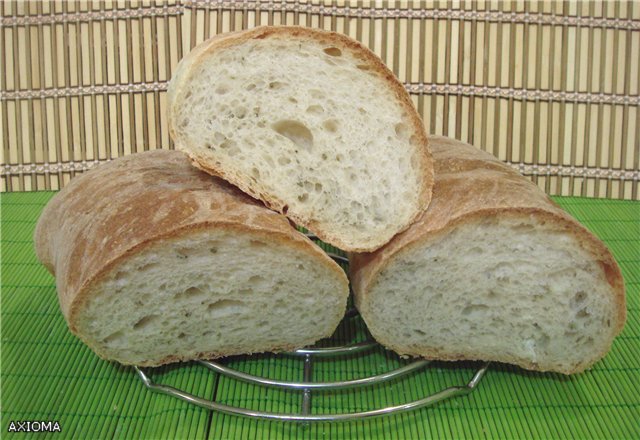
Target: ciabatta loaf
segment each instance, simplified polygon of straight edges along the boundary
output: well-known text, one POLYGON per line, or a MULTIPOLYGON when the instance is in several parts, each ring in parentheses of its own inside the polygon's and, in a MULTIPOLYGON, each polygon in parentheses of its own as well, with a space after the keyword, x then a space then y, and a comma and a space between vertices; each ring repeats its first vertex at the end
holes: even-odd
POLYGON ((426 213, 411 227, 375 253, 355 255, 351 261, 352 281, 357 306, 372 334, 379 342, 401 354, 443 360, 490 360, 516 364, 528 369, 572 373, 584 370, 606 354, 614 338, 623 328, 626 313, 623 280, 618 265, 604 244, 554 203, 531 182, 489 154, 453 139, 430 137, 434 157, 436 181, 432 203, 426 213))
POLYGON ((35 244, 38 257, 56 277, 60 306, 71 330, 103 358, 127 364, 153 366, 176 361, 299 348, 332 334, 344 313, 348 294, 346 274, 322 250, 293 228, 285 217, 270 210, 227 183, 194 168, 185 154, 175 151, 155 151, 120 158, 75 178, 49 202, 36 227, 35 244))
POLYGON ((410 224, 428 205, 433 184, 432 162, 423 125, 406 91, 378 57, 359 43, 341 34, 299 27, 261 27, 240 32, 217 36, 199 45, 181 61, 170 84, 168 94, 168 117, 171 135, 177 148, 188 153, 195 165, 208 172, 222 177, 337 247, 351 251, 371 251, 381 246, 410 224))

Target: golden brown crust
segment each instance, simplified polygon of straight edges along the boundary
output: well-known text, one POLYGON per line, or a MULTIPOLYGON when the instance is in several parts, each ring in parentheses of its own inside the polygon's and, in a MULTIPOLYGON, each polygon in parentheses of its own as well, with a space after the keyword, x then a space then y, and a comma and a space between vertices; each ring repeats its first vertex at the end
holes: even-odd
MULTIPOLYGON (((434 159, 435 183, 432 201, 427 211, 407 230, 397 235, 386 245, 374 252, 350 255, 350 274, 356 305, 360 308, 366 300, 367 293, 380 273, 392 260, 418 246, 423 246, 444 236, 458 226, 494 216, 534 217, 570 234, 600 263, 604 276, 611 286, 617 307, 618 321, 614 324, 617 334, 622 330, 626 317, 626 308, 623 279, 620 269, 608 248, 588 230, 558 206, 533 183, 493 156, 467 144, 446 137, 430 136, 430 143, 434 159)), ((460 354, 443 353, 402 353, 446 360, 469 359, 460 354)), ((531 369, 538 369, 536 365, 527 364, 523 361, 519 364, 531 369)), ((569 374, 583 370, 588 365, 564 373, 569 374)), ((385 345, 393 347, 393 341, 380 340, 385 345)), ((606 349, 599 357, 606 354, 606 349)))
MULTIPOLYGON (((433 162, 424 125, 413 104, 409 95, 404 87, 386 66, 381 59, 362 44, 344 35, 333 32, 296 26, 264 26, 247 30, 218 35, 199 45, 182 60, 170 84, 168 96, 169 122, 170 134, 178 149, 182 149, 181 141, 173 125, 176 118, 173 114, 174 104, 182 89, 188 82, 189 74, 211 53, 232 46, 239 45, 248 40, 271 38, 295 38, 317 41, 351 51, 353 56, 370 65, 370 71, 378 73, 392 91, 409 118, 420 153, 420 168, 424 177, 419 196, 419 210, 399 231, 407 229, 422 213, 428 206, 432 196, 432 190, 434 183, 433 162)), ((372 251, 380 247, 380 243, 358 246, 349 245, 332 231, 317 223, 313 218, 309 218, 287 211, 287 203, 272 194, 260 192, 251 181, 239 178, 225 171, 222 167, 196 154, 188 152, 197 167, 208 173, 222 178, 232 183, 248 194, 261 200, 270 208, 286 215, 298 224, 311 230, 320 238, 344 250, 356 252, 372 251)))
POLYGON ((55 274, 60 306, 71 330, 77 333, 76 318, 83 303, 92 291, 92 287, 108 274, 109 270, 129 256, 160 240, 168 240, 205 229, 228 230, 257 235, 262 239, 286 245, 316 256, 319 263, 324 264, 343 280, 346 292, 347 279, 341 268, 307 238, 294 229, 284 217, 270 210, 226 182, 203 173, 191 166, 188 158, 182 152, 159 150, 125 157, 100 166, 74 179, 48 203, 36 227, 34 238, 37 257, 55 274))

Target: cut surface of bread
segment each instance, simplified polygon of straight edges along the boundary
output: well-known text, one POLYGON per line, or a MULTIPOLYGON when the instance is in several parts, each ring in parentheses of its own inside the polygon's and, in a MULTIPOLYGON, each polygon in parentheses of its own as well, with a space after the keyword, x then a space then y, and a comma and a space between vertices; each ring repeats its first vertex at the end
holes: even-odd
POLYGON ((195 165, 208 172, 222 177, 337 247, 351 251, 375 250, 410 224, 428 205, 433 184, 432 163, 423 126, 404 88, 375 55, 359 43, 339 34, 298 27, 262 27, 246 31, 218 36, 199 45, 181 61, 169 87, 169 116, 170 132, 178 148, 188 153, 195 165))
POLYGON ((227 183, 194 168, 182 152, 156 151, 120 158, 73 179, 46 207, 36 228, 35 241, 38 258, 55 274, 61 308, 71 330, 101 357, 125 364, 152 366, 178 361, 299 348, 331 335, 345 312, 348 290, 346 275, 321 249, 293 228, 286 218, 268 209, 227 183))
POLYGON ((417 223, 375 253, 354 255, 351 260, 352 280, 357 306, 372 334, 379 342, 401 354, 443 360, 486 360, 516 364, 528 369, 559 372, 567 374, 583 371, 607 353, 614 338, 623 328, 626 313, 623 282, 619 268, 604 244, 557 206, 533 184, 490 155, 451 139, 431 137, 437 175, 433 203, 417 223))

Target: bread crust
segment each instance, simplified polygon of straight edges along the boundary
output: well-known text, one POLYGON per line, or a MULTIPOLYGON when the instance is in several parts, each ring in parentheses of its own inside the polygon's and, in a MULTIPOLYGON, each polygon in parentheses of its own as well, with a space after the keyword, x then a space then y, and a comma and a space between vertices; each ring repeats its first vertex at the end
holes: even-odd
POLYGON ((349 51, 356 57, 369 65, 371 71, 377 73, 385 82, 405 111, 418 145, 420 162, 418 166, 423 176, 423 181, 419 191, 419 208, 411 219, 399 228, 398 232, 406 230, 426 209, 431 199, 434 182, 433 161, 424 125, 404 87, 378 56, 360 43, 342 34, 297 26, 264 26, 251 29, 217 35, 199 45, 183 58, 169 85, 168 95, 168 110, 169 132, 177 147, 186 151, 195 166, 212 175, 220 177, 232 183, 248 194, 263 201, 269 208, 286 215, 296 223, 312 231, 323 240, 347 251, 358 252, 374 251, 385 243, 372 242, 358 246, 350 245, 334 232, 310 217, 306 217, 287 210, 287 202, 271 194, 260 191, 257 185, 226 171, 221 166, 185 149, 175 129, 175 105, 195 68, 212 53, 254 39, 279 38, 291 38, 324 43, 349 51))
MULTIPOLYGON (((77 326, 78 314, 86 300, 92 295, 93 288, 109 275, 112 269, 127 258, 160 241, 168 241, 205 230, 226 231, 254 236, 260 240, 280 244, 314 256, 318 263, 326 266, 344 286, 343 291, 348 292, 348 281, 343 270, 314 243, 290 225, 286 218, 270 210, 226 182, 203 173, 192 167, 186 155, 178 151, 157 150, 120 158, 75 178, 48 203, 37 224, 34 235, 35 250, 40 261, 55 275, 60 307, 71 331, 86 342, 77 326)), ((336 326, 342 317, 337 313, 335 319, 336 326)), ((274 351, 289 347, 273 347, 274 351)), ((141 365, 159 365, 157 362, 141 365)))
MULTIPOLYGON (((417 247, 424 247, 448 234, 455 228, 495 216, 518 218, 535 218, 575 237, 582 247, 590 253, 602 269, 602 276, 610 284, 617 310, 617 318, 613 325, 616 336, 623 329, 626 318, 626 305, 624 283, 620 268, 608 248, 587 229, 562 209, 534 184, 495 157, 472 146, 453 139, 432 135, 430 139, 434 160, 436 181, 432 201, 428 209, 409 229, 398 235, 377 251, 370 253, 350 254, 350 275, 356 306, 361 310, 365 307, 369 290, 376 282, 379 275, 393 260, 417 247)), ((444 360, 472 360, 464 353, 445 352, 400 353, 405 355, 444 360)), ((537 365, 522 359, 512 359, 511 362, 532 370, 544 371, 537 365)), ((386 339, 384 334, 376 334, 377 341, 392 349, 397 349, 395 342, 386 339)), ((594 362, 589 362, 561 373, 570 374, 582 371, 594 362)), ((609 351, 608 347, 595 355, 598 360, 609 351)))

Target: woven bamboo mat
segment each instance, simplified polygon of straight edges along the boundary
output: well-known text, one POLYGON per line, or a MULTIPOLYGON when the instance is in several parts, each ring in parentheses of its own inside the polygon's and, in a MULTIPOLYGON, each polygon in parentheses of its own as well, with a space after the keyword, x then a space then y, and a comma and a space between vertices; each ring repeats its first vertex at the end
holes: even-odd
MULTIPOLYGON (((65 438, 315 438, 640 438, 640 427, 640 207, 639 202, 572 198, 555 199, 608 244, 621 266, 627 285, 628 321, 623 333, 616 339, 610 354, 587 373, 569 377, 528 372, 505 365, 492 365, 479 388, 470 395, 402 415, 344 423, 300 425, 292 423, 259 421, 214 413, 146 390, 132 369, 102 361, 69 333, 58 307, 53 279, 36 260, 31 242, 36 219, 53 192, 3 194, 1 202, 1 276, 1 355, 2 405, 1 432, 5 433, 11 420, 58 420, 65 438)), ((440 363, 407 379, 369 388, 313 397, 313 411, 323 413, 344 410, 362 410, 418 398, 437 389, 466 382, 477 365, 440 363)), ((153 379, 223 403, 270 411, 297 411, 300 395, 274 391, 230 380, 193 365, 176 368, 171 366, 153 370, 153 379)), ((383 372, 404 362, 381 350, 371 356, 319 361, 314 368, 315 379, 338 380, 383 372)), ((301 380, 303 368, 301 361, 257 356, 233 359, 229 364, 242 371, 287 380, 301 380)), ((339 340, 362 336, 362 322, 345 323, 334 337, 339 340)))
POLYGON ((303 0, 231 1, 216 0, 38 1, 9 0, 0 2, 0 90, 3 157, 0 184, 2 192, 59 189, 74 176, 101 161, 143 150, 171 147, 165 116, 167 84, 179 60, 200 42, 216 34, 270 24, 300 25, 337 31, 357 39, 377 53, 405 85, 429 132, 454 137, 491 152, 529 177, 549 194, 640 200, 640 3, 636 1, 431 1, 303 0))

